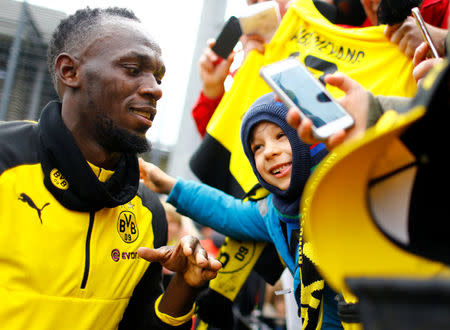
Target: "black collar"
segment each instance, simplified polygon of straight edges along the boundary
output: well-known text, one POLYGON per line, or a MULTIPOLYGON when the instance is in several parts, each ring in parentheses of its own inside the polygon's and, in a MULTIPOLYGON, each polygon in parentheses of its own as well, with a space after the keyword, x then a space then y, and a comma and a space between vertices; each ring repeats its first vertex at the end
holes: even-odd
POLYGON ((44 174, 44 183, 46 187, 59 202, 68 209, 79 211, 97 211, 105 207, 110 208, 127 203, 136 195, 139 183, 139 168, 136 154, 123 154, 111 178, 105 182, 100 182, 95 175, 79 149, 71 133, 65 125, 61 117, 61 102, 50 102, 44 109, 39 120, 40 144, 40 155, 41 163, 44 174))

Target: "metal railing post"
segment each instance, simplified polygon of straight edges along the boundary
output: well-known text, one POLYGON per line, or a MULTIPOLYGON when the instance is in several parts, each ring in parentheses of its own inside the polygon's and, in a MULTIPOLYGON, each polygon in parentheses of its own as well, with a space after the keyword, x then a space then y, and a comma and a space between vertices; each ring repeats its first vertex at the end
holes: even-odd
POLYGON ((22 40, 22 35, 25 27, 26 15, 26 8, 27 4, 24 0, 21 10, 19 21, 13 43, 10 49, 10 53, 8 59, 6 76, 4 86, 1 97, 0 104, 0 121, 6 119, 7 108, 8 108, 10 96, 14 81, 14 77, 20 52, 22 40))

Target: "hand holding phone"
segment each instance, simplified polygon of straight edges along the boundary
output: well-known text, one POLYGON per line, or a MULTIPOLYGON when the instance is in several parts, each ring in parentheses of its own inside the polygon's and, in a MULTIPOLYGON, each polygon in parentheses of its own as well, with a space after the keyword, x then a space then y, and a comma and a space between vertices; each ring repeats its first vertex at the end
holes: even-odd
POLYGON ((255 34, 261 37, 265 43, 269 43, 280 23, 281 17, 278 3, 275 1, 265 1, 259 2, 247 6, 239 16, 239 20, 243 34, 249 35, 253 35, 255 34))
POLYGON ((322 83, 310 73, 306 67, 301 62, 294 58, 290 58, 262 67, 259 73, 262 77, 288 107, 294 107, 299 110, 301 118, 309 118, 313 124, 312 130, 315 137, 320 140, 325 140, 330 136, 340 130, 349 128, 354 124, 354 120, 348 113, 331 95, 322 83))
POLYGON ((226 59, 231 53, 242 35, 242 31, 239 20, 236 16, 231 16, 227 21, 216 39, 216 41, 212 49, 215 53, 223 59, 226 59))
POLYGON ((440 57, 436 47, 426 26, 419 9, 418 7, 415 7, 411 9, 412 14, 415 19, 421 33, 423 39, 428 45, 431 51, 431 55, 436 58, 440 57))

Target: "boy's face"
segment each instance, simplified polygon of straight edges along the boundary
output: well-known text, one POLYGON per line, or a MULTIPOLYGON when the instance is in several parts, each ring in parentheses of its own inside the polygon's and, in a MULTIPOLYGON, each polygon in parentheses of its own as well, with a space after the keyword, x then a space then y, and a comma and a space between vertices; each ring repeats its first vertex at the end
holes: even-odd
POLYGON ((278 126, 270 122, 261 122, 255 126, 252 136, 251 145, 251 149, 253 153, 257 170, 261 176, 265 181, 281 190, 287 190, 290 184, 292 165, 292 151, 290 143, 283 130, 278 126))

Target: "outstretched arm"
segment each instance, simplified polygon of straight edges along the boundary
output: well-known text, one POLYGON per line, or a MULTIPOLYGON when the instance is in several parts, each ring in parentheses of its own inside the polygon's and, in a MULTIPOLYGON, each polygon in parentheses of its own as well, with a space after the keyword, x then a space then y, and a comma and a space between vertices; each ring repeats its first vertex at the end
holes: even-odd
POLYGON ((140 178, 147 187, 151 190, 157 193, 164 194, 169 194, 177 180, 164 172, 159 168, 153 164, 145 161, 139 157, 140 178))
POLYGON ((175 318, 188 314, 192 307, 200 288, 208 281, 216 277, 218 271, 221 267, 221 263, 213 258, 209 257, 207 253, 200 244, 198 238, 191 236, 185 236, 178 242, 176 246, 164 246, 157 249, 153 249, 142 247, 137 250, 140 257, 150 262, 158 262, 164 267, 176 273, 175 274, 162 297, 158 307, 159 312, 175 318))
POLYGON ((243 203, 242 200, 235 198, 219 190, 202 183, 174 178, 168 175, 156 166, 139 158, 139 163, 142 181, 152 191, 169 195, 167 202, 175 206, 178 212, 187 216, 197 222, 212 228, 217 231, 228 236, 238 239, 257 240, 266 241, 270 239, 268 235, 266 227, 256 203, 243 203))

